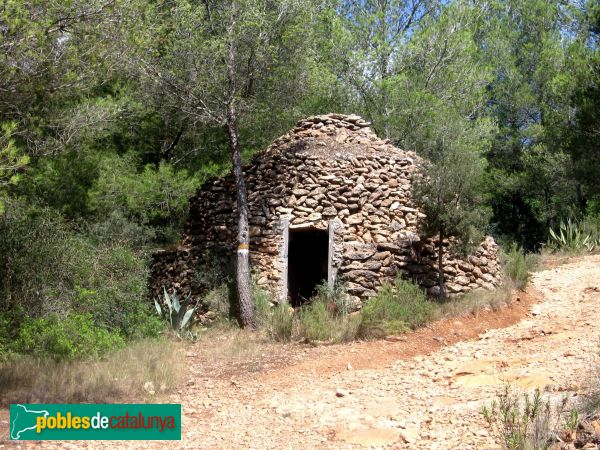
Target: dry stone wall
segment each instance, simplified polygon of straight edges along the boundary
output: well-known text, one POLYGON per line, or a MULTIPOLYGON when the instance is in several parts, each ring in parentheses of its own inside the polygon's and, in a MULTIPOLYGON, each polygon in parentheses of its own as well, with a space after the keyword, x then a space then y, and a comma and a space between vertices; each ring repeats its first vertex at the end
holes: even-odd
MULTIPOLYGON (((418 233, 418 223, 426 218, 411 203, 411 178, 420 166, 420 158, 414 153, 400 150, 387 141, 379 139, 364 120, 357 116, 331 114, 306 119, 260 154, 245 169, 250 212, 251 262, 258 276, 258 283, 271 291, 277 299, 285 290, 285 229, 308 228, 324 230, 334 227, 332 268, 346 284, 358 307, 361 299, 373 296, 381 284, 392 279, 400 272, 404 277, 414 279, 435 295, 437 287, 436 242, 421 238, 418 233)), ((200 295, 201 286, 195 274, 195 268, 234 254, 236 233, 236 206, 233 178, 229 176, 208 181, 191 201, 189 217, 181 246, 174 251, 157 253, 153 268, 153 284, 157 292, 164 286, 200 295)), ((473 254, 462 259, 454 255, 450 242, 443 243, 447 248, 444 266, 449 293, 456 294, 478 288, 492 288, 500 283, 501 273, 497 257, 498 247, 489 236, 473 254)))

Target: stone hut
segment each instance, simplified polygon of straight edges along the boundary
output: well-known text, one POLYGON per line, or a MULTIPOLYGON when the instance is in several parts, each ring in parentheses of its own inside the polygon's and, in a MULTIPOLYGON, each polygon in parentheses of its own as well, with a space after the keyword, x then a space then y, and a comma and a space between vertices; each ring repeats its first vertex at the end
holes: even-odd
MULTIPOLYGON (((256 156, 244 170, 248 191, 251 233, 250 258, 258 283, 270 291, 276 300, 288 300, 297 306, 311 295, 316 285, 325 281, 332 285, 337 281, 344 281, 357 308, 363 299, 374 295, 379 286, 400 274, 417 282, 432 294, 437 291, 436 242, 418 236, 418 223, 425 218, 411 203, 411 178, 420 165, 420 159, 415 153, 398 149, 387 140, 379 140, 366 121, 355 115, 330 114, 307 118, 256 156)), ((195 270, 234 255, 236 246, 236 203, 232 175, 207 181, 190 201, 190 212, 182 243, 176 250, 157 253, 153 267, 153 286, 158 293, 164 286, 182 292, 200 293, 201 288, 195 270)), ((500 283, 501 272, 497 257, 498 247, 489 236, 472 255, 461 259, 453 254, 451 245, 447 242, 444 262, 448 290, 453 295, 477 288, 491 289, 500 283)))

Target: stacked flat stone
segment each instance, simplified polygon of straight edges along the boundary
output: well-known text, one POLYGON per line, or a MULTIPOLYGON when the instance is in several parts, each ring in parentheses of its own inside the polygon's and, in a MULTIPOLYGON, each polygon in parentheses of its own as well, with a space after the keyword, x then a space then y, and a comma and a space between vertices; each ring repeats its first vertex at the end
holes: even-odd
MULTIPOLYGON (((416 209, 411 200, 411 179, 421 166, 421 159, 414 153, 398 149, 387 140, 380 140, 371 129, 369 123, 354 115, 328 114, 304 119, 292 130, 278 139, 244 168, 248 192, 251 240, 250 249, 251 263, 261 285, 270 290, 277 300, 282 290, 284 265, 282 223, 287 220, 290 228, 308 228, 327 230, 331 221, 336 220, 339 225, 335 234, 333 259, 338 279, 345 282, 357 308, 363 299, 373 296, 382 283, 392 280, 399 274, 415 280, 434 295, 437 289, 437 242, 419 237, 419 223, 426 217, 416 209)), ((156 294, 164 287, 195 295, 202 295, 195 269, 233 256, 236 246, 236 212, 235 189, 232 175, 207 181, 190 202, 190 213, 181 246, 174 250, 160 252, 155 257, 152 282, 156 294)), ((471 256, 460 258, 453 253, 451 243, 446 241, 444 267, 449 293, 458 294, 478 288, 490 289, 499 284, 502 276, 497 257, 498 247, 489 236, 471 256)))

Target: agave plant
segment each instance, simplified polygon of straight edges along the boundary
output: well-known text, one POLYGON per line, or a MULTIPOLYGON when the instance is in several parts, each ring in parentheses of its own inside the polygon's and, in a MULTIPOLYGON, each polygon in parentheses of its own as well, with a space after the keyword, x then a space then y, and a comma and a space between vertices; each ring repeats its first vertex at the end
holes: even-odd
POLYGON ((566 248, 574 250, 581 250, 594 251, 596 248, 600 248, 600 237, 594 237, 592 233, 584 229, 580 224, 575 221, 569 219, 566 222, 561 220, 561 222, 556 230, 551 228, 549 230, 549 238, 548 245, 554 249, 566 248))
POLYGON ((187 307, 191 304, 191 295, 181 302, 175 293, 169 294, 163 286, 164 300, 167 308, 162 307, 158 300, 155 299, 155 306, 158 313, 161 317, 169 323, 173 331, 175 331, 180 338, 194 338, 195 336, 191 329, 193 315, 198 305, 194 305, 191 309, 187 307))

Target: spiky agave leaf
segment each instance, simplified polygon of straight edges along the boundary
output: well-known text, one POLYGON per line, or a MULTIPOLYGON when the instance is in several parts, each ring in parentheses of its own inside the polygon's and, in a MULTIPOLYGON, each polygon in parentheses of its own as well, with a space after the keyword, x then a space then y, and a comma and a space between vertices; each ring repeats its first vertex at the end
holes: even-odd
POLYGON ((555 248, 559 246, 560 240, 558 236, 552 228, 550 228, 549 231, 550 236, 549 243, 552 247, 556 247, 555 248))
POLYGON ((181 305, 178 298, 177 294, 174 292, 172 295, 172 299, 174 310, 176 314, 180 314, 179 313, 181 309, 181 305))
POLYGON ((195 308, 188 309, 185 313, 180 324, 179 329, 181 330, 185 329, 188 325, 188 324, 192 325, 190 321, 194 313, 196 308, 194 307, 195 308))
POLYGON ((568 237, 568 232, 566 228, 561 228, 560 233, 561 240, 560 238, 560 240, 561 244, 566 245, 568 245, 568 240, 567 235, 568 237))
POLYGON ((172 303, 169 295, 166 290, 167 289, 163 287, 164 297, 165 303, 167 304, 169 311, 169 316, 170 318, 173 308, 172 303))

